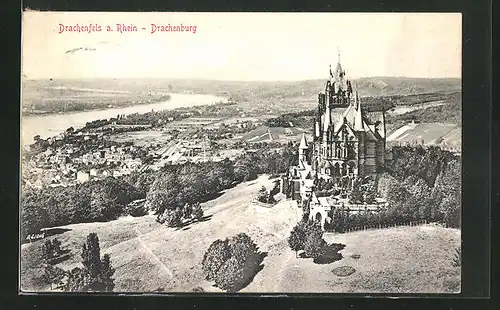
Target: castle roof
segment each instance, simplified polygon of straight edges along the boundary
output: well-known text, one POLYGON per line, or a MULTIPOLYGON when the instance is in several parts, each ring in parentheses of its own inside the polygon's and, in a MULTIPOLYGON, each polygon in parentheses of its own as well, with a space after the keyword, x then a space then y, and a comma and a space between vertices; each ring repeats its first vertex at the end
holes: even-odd
POLYGON ((378 112, 370 112, 366 113, 366 117, 369 121, 370 123, 374 125, 378 122, 379 124, 379 130, 376 132, 382 137, 380 138, 385 138, 385 127, 384 112, 380 111, 376 111, 378 112))
POLYGON ((328 161, 322 161, 320 165, 320 167, 321 169, 332 168, 332 164, 328 161))

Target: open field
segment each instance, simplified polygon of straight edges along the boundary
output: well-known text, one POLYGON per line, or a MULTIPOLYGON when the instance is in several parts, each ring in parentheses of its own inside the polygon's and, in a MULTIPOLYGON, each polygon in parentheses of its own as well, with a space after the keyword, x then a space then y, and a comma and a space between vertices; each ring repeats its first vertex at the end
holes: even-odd
POLYGON ((161 144, 166 144, 173 138, 168 134, 162 131, 156 130, 142 130, 144 131, 129 132, 119 133, 114 135, 113 139, 118 142, 133 142, 135 146, 147 146, 161 144))
POLYGON ((405 125, 391 130, 387 134, 387 141, 388 145, 409 143, 413 144, 438 145, 446 145, 450 147, 453 146, 459 147, 461 144, 461 127, 455 124, 431 123, 409 123, 405 125))
MULTIPOLYGON (((201 262, 204 252, 214 240, 229 237, 241 232, 247 233, 267 255, 263 262, 264 268, 242 292, 421 292, 434 293, 455 291, 460 269, 451 266, 454 248, 460 245, 460 231, 433 226, 409 227, 359 232, 340 235, 325 235, 326 241, 345 244, 345 248, 340 252, 343 258, 333 263, 321 265, 313 263, 312 259, 296 258, 294 252, 289 249, 286 239, 300 216, 300 211, 292 201, 283 201, 269 209, 251 203, 261 186, 272 187, 272 181, 266 176, 261 176, 256 180, 240 184, 226 191, 219 197, 203 205, 207 220, 178 229, 168 228, 155 222, 154 215, 135 218, 125 217, 113 222, 77 224, 61 227, 66 231, 56 236, 66 248, 70 249, 72 256, 57 266, 68 269, 81 265, 81 246, 89 233, 96 232, 100 238, 101 254, 110 253, 115 272, 116 291, 150 292, 159 289, 166 291, 189 291, 199 286, 208 292, 221 292, 202 277, 201 262), (352 266, 357 270, 350 277, 340 278, 330 271, 337 266, 352 266), (359 259, 350 258, 352 254, 360 255, 359 259)), ((48 290, 38 278, 42 275, 39 250, 44 240, 21 246, 21 284, 24 291, 48 290)))
POLYGON ((309 133, 310 132, 301 128, 293 127, 288 128, 280 127, 275 127, 261 126, 243 135, 242 140, 249 142, 263 142, 278 141, 282 142, 293 141, 299 141, 303 132, 309 133))
MULTIPOLYGON (((280 279, 275 285, 283 292, 384 293, 445 293, 458 292, 457 284, 460 278, 460 268, 452 267, 451 263, 454 253, 454 249, 460 245, 460 230, 429 226, 405 227, 366 231, 343 234, 325 234, 325 240, 330 243, 339 243, 347 245, 341 252, 343 258, 333 263, 322 265, 313 263, 311 259, 296 258, 284 245, 282 263, 275 262, 277 266, 282 265, 278 275, 274 270, 265 268, 256 278, 280 279), (343 266, 350 266, 356 270, 351 276, 341 277, 334 275, 330 270, 343 266), (359 258, 352 258, 353 254, 358 254, 359 258)), ((248 288, 249 292, 253 288, 259 291, 266 291, 256 286, 256 279, 248 288)))

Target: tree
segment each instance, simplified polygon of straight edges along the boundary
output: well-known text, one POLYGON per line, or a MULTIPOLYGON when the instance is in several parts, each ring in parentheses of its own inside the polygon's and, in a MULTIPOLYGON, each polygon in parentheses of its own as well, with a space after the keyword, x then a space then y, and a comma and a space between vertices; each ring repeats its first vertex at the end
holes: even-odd
POLYGON ((82 253, 82 259, 83 269, 75 268, 70 273, 67 286, 67 290, 72 291, 112 291, 114 287, 114 280, 112 277, 115 271, 112 266, 109 254, 105 254, 101 260, 99 241, 97 234, 92 233, 87 236, 86 242, 83 246, 82 253))
POLYGON ((242 268, 242 264, 234 257, 232 257, 224 263, 221 267, 216 276, 214 280, 216 286, 223 290, 225 290, 228 292, 237 292, 242 283, 245 277, 244 268, 242 268))
POLYGON ((50 265, 46 265, 44 269, 44 273, 42 277, 45 283, 46 283, 50 284, 50 288, 52 291, 53 287, 53 284, 57 285, 61 285, 62 279, 66 276, 66 272, 62 269, 61 268, 48 264, 50 265))
POLYGON ((290 247, 296 254, 296 259, 297 257, 298 251, 303 250, 304 248, 305 237, 305 233, 303 228, 304 227, 299 224, 297 224, 292 230, 288 239, 288 243, 290 247))
POLYGON ((228 243, 228 239, 223 241, 218 239, 211 244, 205 253, 202 262, 202 269, 206 279, 209 280, 214 280, 220 267, 231 257, 231 252, 228 243))
POLYGON ((101 272, 100 279, 101 285, 103 290, 107 292, 113 291, 115 285, 114 282, 114 278, 111 277, 115 274, 115 270, 112 266, 111 264, 110 255, 106 253, 101 261, 101 272))
POLYGON ((183 217, 186 219, 190 218, 192 216, 193 210, 193 206, 190 204, 188 203, 184 205, 183 210, 183 217))
POLYGON ((47 262, 49 262, 54 256, 54 251, 53 246, 51 240, 46 240, 44 244, 43 243, 42 252, 43 260, 47 262))
POLYGON ((89 290, 94 290, 98 289, 100 280, 101 269, 100 250, 99 239, 96 233, 90 233, 87 237, 86 243, 83 246, 81 255, 86 277, 86 283, 88 286, 89 290))
POLYGON ((268 193, 265 187, 263 186, 262 186, 258 193, 257 198, 258 201, 263 203, 267 203, 268 201, 268 193))
POLYGON ((203 216, 204 214, 203 208, 202 210, 200 203, 195 203, 193 206, 192 214, 193 218, 194 218, 199 221, 203 216))
POLYGON ((244 263, 250 266, 254 265, 258 258, 258 247, 246 233, 240 233, 234 237, 230 239, 229 244, 231 252, 231 257, 236 258, 239 262, 244 263))
POLYGON ((310 220, 304 224, 305 234, 304 248, 305 254, 309 257, 315 258, 320 255, 325 244, 325 242, 323 239, 323 232, 321 228, 318 224, 310 220))
POLYGON ((257 246, 248 235, 241 233, 229 239, 221 240, 217 240, 212 243, 204 256, 202 263, 202 268, 206 279, 214 281, 216 286, 229 292, 235 292, 242 288, 258 271, 259 266, 264 257, 259 252, 257 246))
POLYGON ((363 192, 362 189, 362 185, 361 180, 356 180, 354 184, 353 189, 351 192, 349 196, 349 202, 355 204, 360 204, 364 202, 363 192))
POLYGON ((165 222, 168 227, 177 227, 181 226, 182 222, 182 210, 180 209, 172 210, 169 209, 165 210, 164 215, 165 222))
POLYGON ((66 290, 64 291, 74 292, 87 291, 87 286, 85 278, 85 270, 77 267, 74 267, 68 274, 68 280, 64 288, 66 290))
POLYGON ((43 258, 45 262, 49 263, 53 260, 52 259, 60 255, 61 253, 61 242, 56 238, 51 241, 52 240, 46 240, 44 244, 43 243, 42 252, 43 258))
POLYGON ((181 186, 179 183, 179 175, 174 171, 167 171, 157 177, 157 178, 153 183, 147 195, 147 204, 148 208, 158 214, 163 214, 166 209, 174 210, 184 205, 185 202, 182 201, 183 196, 180 194, 183 194, 181 186))

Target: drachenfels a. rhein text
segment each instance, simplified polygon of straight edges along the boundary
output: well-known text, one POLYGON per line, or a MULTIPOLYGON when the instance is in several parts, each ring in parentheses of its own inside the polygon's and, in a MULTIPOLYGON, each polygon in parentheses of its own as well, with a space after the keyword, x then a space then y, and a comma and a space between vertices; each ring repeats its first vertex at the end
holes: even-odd
POLYGON ((137 25, 131 24, 118 23, 118 24, 102 26, 98 24, 91 23, 86 25, 74 24, 76 25, 66 25, 59 23, 59 28, 58 33, 60 34, 66 32, 75 33, 84 33, 103 32, 101 31, 110 32, 114 32, 123 33, 130 32, 147 31, 151 34, 161 32, 190 32, 195 34, 197 30, 197 26, 180 24, 173 25, 169 24, 160 25, 151 23, 148 27, 138 27, 137 25))

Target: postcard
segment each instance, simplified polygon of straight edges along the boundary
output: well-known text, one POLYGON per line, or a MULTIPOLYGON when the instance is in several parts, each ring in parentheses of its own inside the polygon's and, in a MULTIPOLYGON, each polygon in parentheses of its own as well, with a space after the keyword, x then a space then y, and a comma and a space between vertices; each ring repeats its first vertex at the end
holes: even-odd
POLYGON ((461 292, 461 222, 462 16, 458 13, 159 13, 50 12, 24 11, 22 19, 22 80, 20 238, 20 293, 46 292, 62 294, 73 292, 100 293, 328 293, 401 294, 461 292))

